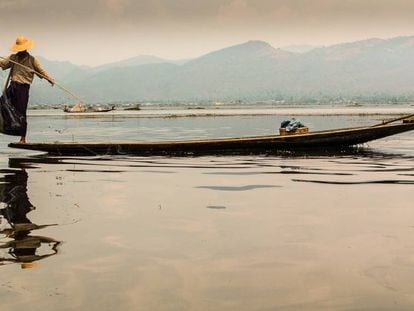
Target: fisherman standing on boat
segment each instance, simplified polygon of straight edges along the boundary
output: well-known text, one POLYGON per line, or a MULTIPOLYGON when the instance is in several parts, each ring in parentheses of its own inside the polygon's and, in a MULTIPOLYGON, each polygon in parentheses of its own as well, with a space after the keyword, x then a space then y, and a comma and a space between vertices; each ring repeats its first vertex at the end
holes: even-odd
POLYGON ((6 92, 6 96, 10 99, 11 103, 15 108, 23 117, 23 125, 20 132, 21 138, 19 142, 23 144, 26 143, 27 122, 27 118, 26 114, 29 97, 29 90, 35 74, 41 78, 45 77, 49 83, 53 86, 55 82, 54 81, 41 66, 38 60, 33 56, 28 53, 29 49, 33 48, 34 42, 23 36, 19 36, 14 44, 10 47, 10 51, 18 53, 10 55, 7 59, 0 60, 0 66, 3 70, 10 69, 10 84, 7 88, 6 92), (21 64, 22 66, 12 63, 12 61, 21 64), (30 67, 33 70, 29 70, 30 67))

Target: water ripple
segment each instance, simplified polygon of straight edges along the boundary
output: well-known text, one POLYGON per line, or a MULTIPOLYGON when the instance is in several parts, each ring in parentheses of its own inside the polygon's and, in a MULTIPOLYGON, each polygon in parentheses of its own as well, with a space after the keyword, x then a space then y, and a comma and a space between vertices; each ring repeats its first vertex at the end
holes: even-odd
POLYGON ((245 191, 258 189, 269 188, 275 188, 280 187, 282 186, 268 185, 248 185, 244 186, 201 186, 195 187, 201 189, 206 189, 218 191, 245 191))

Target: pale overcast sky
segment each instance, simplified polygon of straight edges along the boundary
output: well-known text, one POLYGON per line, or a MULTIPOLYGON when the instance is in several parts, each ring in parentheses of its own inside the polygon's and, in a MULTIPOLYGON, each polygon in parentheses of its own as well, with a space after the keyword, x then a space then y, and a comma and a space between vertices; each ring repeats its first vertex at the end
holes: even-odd
POLYGON ((250 40, 264 40, 276 47, 280 47, 295 44, 326 45, 375 37, 385 38, 404 35, 414 35, 414 0, 408 0, 66 0, 0 0, 0 35, 1 41, 0 52, 3 56, 9 54, 8 48, 18 34, 23 34, 35 40, 36 46, 32 53, 56 60, 68 60, 77 64, 96 65, 144 54, 154 55, 172 59, 191 58, 213 50, 250 40))

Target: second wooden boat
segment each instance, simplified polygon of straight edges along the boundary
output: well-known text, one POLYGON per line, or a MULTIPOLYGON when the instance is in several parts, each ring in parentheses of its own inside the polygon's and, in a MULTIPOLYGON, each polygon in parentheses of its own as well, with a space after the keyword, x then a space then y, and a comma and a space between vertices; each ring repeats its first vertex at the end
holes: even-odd
POLYGON ((79 103, 72 107, 65 106, 63 110, 64 112, 69 113, 90 113, 103 112, 107 112, 115 110, 115 106, 114 105, 110 107, 85 107, 79 103))

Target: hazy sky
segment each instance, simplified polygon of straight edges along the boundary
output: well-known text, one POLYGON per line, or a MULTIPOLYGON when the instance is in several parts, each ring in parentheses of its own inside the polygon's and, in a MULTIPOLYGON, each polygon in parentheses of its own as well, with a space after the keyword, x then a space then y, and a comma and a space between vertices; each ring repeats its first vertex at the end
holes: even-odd
POLYGON ((414 0, 408 0, 64 0, 0 0, 0 36, 1 40, 0 55, 9 55, 8 48, 18 34, 23 34, 30 37, 36 41, 36 46, 32 53, 56 60, 67 60, 79 64, 95 65, 127 58, 142 54, 149 54, 172 59, 191 58, 213 50, 250 40, 264 40, 276 47, 298 44, 325 45, 374 37, 384 38, 403 35, 414 35, 414 0))

